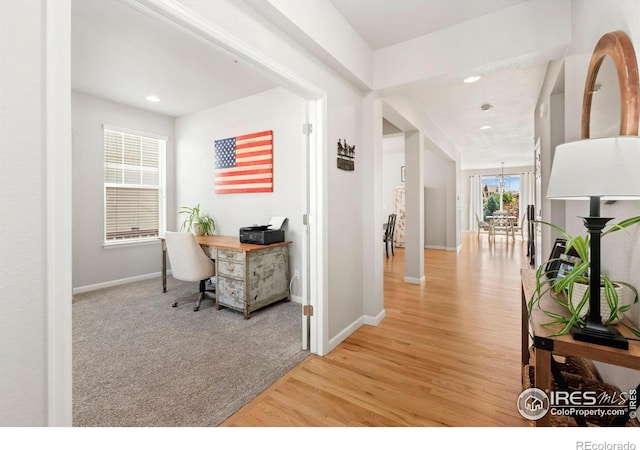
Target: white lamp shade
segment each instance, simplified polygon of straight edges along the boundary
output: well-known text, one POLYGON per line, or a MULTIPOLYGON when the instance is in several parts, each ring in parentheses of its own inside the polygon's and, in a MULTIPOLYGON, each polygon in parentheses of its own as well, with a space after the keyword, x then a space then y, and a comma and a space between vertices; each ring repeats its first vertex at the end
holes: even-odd
POLYGON ((640 199, 640 136, 620 136, 606 138, 588 139, 557 145, 550 176, 547 192, 547 198, 569 200, 576 199, 585 200, 591 197, 600 197, 604 200, 640 199))

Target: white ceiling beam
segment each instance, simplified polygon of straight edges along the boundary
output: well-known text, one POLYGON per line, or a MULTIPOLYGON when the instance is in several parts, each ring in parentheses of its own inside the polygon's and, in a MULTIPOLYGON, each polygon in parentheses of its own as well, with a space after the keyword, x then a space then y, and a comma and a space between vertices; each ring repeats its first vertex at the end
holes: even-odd
POLYGON ((304 47, 341 75, 363 90, 368 91, 373 89, 373 51, 360 35, 328 0, 244 0, 252 7, 283 30, 304 47))
POLYGON ((395 95, 383 99, 383 116, 393 124, 404 132, 415 130, 420 131, 425 137, 425 148, 438 151, 447 159, 455 161, 460 161, 461 154, 459 150, 442 130, 429 116, 417 102, 408 96, 404 95, 395 95))
POLYGON ((547 55, 551 53, 557 54, 559 48, 567 48, 571 41, 571 0, 531 0, 463 23, 407 41, 374 51, 374 90, 380 90, 394 88, 449 73, 462 71, 524 55, 547 55))

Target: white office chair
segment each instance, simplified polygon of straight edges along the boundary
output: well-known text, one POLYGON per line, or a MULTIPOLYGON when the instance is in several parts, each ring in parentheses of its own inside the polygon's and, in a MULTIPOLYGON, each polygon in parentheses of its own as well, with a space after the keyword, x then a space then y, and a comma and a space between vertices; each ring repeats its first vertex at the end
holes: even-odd
MULTIPOLYGON (((187 232, 174 232, 166 231, 165 236, 166 246, 173 277, 179 280, 186 281, 200 281, 199 294, 193 311, 198 311, 202 301, 205 297, 206 287, 206 281, 215 274, 215 264, 205 253, 195 240, 195 236, 191 233, 187 232)), ((178 304, 178 299, 171 305, 175 308, 178 304)))

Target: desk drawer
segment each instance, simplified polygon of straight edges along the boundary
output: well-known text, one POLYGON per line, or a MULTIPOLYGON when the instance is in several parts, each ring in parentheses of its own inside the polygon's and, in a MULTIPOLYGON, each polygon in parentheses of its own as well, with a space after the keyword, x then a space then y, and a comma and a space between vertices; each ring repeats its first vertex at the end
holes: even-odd
POLYGON ((217 258, 221 260, 226 260, 240 262, 244 262, 244 252, 241 251, 222 248, 218 248, 217 254, 217 258))
POLYGON ((203 246, 201 247, 206 255, 211 259, 215 260, 217 257, 217 250, 219 250, 215 247, 203 246))
POLYGON ((241 280, 245 280, 245 267, 243 263, 233 261, 225 260, 218 258, 218 273, 219 275, 233 278, 241 280))
POLYGON ((245 298, 244 281, 218 276, 218 284, 216 287, 216 296, 219 303, 225 306, 232 307, 244 311, 245 298))

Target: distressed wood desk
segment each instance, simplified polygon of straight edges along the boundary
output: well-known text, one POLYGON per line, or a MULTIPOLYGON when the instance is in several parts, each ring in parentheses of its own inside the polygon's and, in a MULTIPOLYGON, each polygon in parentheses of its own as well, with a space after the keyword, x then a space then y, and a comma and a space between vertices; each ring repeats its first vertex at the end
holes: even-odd
MULTIPOLYGON (((527 305, 535 291, 536 279, 534 269, 521 269, 522 289, 522 367, 529 363, 529 331, 532 335, 535 354, 535 365, 534 386, 546 392, 550 392, 552 386, 551 365, 552 353, 574 356, 633 369, 640 370, 640 342, 636 340, 629 340, 629 350, 623 350, 574 340, 570 334, 555 336, 549 336, 560 330, 559 326, 542 326, 553 319, 545 315, 541 308, 564 315, 569 312, 555 302, 547 295, 540 300, 540 306, 535 306, 529 319, 527 305)), ((535 426, 550 426, 550 415, 546 414, 543 418, 536 421, 535 426)), ((626 338, 634 336, 622 326, 617 326, 618 331, 626 338)))
MULTIPOLYGON (((210 258, 215 260, 216 270, 216 308, 223 306, 243 312, 245 319, 250 319, 251 312, 280 300, 290 300, 289 287, 289 252, 288 245, 290 241, 266 245, 261 245, 240 243, 238 237, 213 235, 215 236, 196 236, 196 240, 210 258)), ((163 292, 166 292, 166 244, 164 238, 160 238, 162 242, 162 280, 163 292)))

